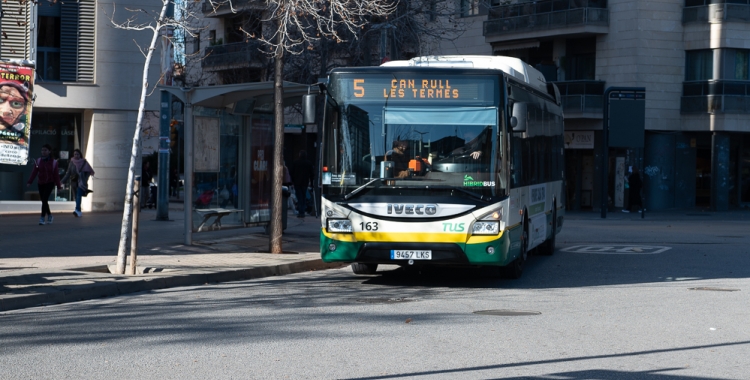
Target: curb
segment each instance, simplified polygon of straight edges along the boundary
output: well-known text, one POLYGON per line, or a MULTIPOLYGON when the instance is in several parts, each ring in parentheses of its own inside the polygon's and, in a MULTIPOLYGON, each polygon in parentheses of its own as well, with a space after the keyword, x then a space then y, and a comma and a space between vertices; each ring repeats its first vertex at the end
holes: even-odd
POLYGON ((221 271, 196 271, 146 277, 128 277, 123 279, 121 275, 114 275, 111 279, 74 287, 48 287, 40 292, 32 294, 12 294, 0 299, 0 312, 23 309, 33 307, 67 303, 116 296, 161 289, 237 281, 292 274, 301 272, 340 268, 349 264, 335 263, 325 263, 320 259, 314 259, 305 261, 259 267, 238 269, 229 269, 221 271))

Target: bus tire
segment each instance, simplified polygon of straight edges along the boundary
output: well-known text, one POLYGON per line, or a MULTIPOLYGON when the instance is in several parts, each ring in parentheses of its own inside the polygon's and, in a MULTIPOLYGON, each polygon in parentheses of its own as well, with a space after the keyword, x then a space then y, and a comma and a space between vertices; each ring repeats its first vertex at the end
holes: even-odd
POLYGON ((522 275, 526 260, 528 256, 528 224, 526 219, 524 219, 522 236, 521 251, 517 258, 505 267, 503 269, 503 274, 505 278, 512 279, 519 279, 522 275))
POLYGON ((549 256, 553 255, 555 250, 556 238, 556 206, 553 211, 552 218, 552 236, 543 243, 538 247, 537 251, 540 255, 549 256))
POLYGON ((359 275, 364 274, 375 274, 377 270, 378 264, 362 263, 353 263, 352 262, 351 267, 354 273, 359 275))

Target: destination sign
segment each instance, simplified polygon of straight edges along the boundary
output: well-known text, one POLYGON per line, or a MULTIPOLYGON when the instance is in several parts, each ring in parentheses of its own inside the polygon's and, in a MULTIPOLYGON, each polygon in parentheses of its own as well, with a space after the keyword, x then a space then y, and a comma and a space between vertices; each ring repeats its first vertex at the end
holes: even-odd
POLYGON ((471 102, 490 103, 494 101, 497 84, 496 78, 489 76, 446 76, 424 75, 411 75, 382 75, 374 76, 366 75, 339 77, 337 86, 346 99, 353 100, 371 100, 412 101, 471 102))

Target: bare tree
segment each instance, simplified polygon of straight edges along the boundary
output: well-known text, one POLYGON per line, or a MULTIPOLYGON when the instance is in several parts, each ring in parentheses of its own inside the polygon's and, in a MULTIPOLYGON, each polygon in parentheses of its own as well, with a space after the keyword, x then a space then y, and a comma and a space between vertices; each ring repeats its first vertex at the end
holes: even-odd
POLYGON ((329 39, 337 43, 345 42, 349 36, 358 36, 355 32, 368 24, 370 17, 385 17, 396 9, 391 0, 268 0, 267 19, 264 21, 275 24, 275 30, 268 36, 261 35, 257 38, 267 46, 275 61, 274 80, 274 114, 275 134, 272 185, 272 213, 269 234, 269 250, 273 253, 282 253, 281 235, 282 231, 281 218, 282 203, 281 194, 281 185, 283 178, 282 156, 284 141, 283 81, 285 52, 296 56, 314 46, 316 42, 322 39, 329 39))
MULTIPOLYGON (((146 9, 140 8, 134 9, 124 8, 130 15, 123 21, 116 21, 116 7, 113 7, 113 11, 109 18, 112 25, 118 29, 137 31, 148 31, 152 33, 150 44, 146 47, 138 46, 145 59, 143 69, 142 86, 136 123, 132 145, 124 202, 123 219, 121 227, 116 270, 118 274, 124 274, 125 270, 127 250, 127 243, 130 233, 130 227, 133 209, 133 184, 137 169, 136 165, 141 153, 141 146, 140 139, 142 133, 146 99, 153 85, 148 83, 150 65, 161 32, 166 28, 179 28, 189 34, 196 28, 188 22, 193 16, 190 9, 182 8, 180 13, 183 17, 179 20, 167 16, 167 11, 170 5, 170 0, 161 0, 161 9, 146 9)), ((179 7, 179 3, 174 6, 179 7)))

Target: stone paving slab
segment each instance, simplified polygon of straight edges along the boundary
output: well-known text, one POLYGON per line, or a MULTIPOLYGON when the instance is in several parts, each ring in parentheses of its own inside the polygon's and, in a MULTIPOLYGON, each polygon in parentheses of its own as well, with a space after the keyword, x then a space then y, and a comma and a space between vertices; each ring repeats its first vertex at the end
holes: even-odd
MULTIPOLYGON (((14 235, 0 235, 0 312, 25 308, 122 295, 159 289, 243 280, 339 267, 343 265, 322 263, 319 252, 319 219, 292 220, 282 238, 283 254, 268 254, 268 238, 261 227, 238 229, 233 236, 227 236, 227 230, 218 235, 209 233, 194 234, 194 245, 178 244, 182 223, 160 224, 143 223, 139 226, 162 229, 140 242, 136 276, 111 274, 116 266, 116 229, 120 219, 118 215, 90 214, 86 222, 94 224, 112 224, 111 229, 102 232, 104 239, 92 241, 89 245, 114 247, 108 251, 79 253, 84 248, 72 248, 60 253, 49 247, 49 242, 59 240, 57 236, 47 235, 52 228, 68 230, 58 231, 62 237, 81 229, 73 224, 81 220, 69 221, 57 216, 55 226, 27 227, 19 231, 20 239, 30 239, 22 251, 12 245, 5 245, 10 249, 3 249, 3 240, 14 235), (47 237, 49 241, 37 239, 47 237), (165 237, 171 234, 178 237, 165 237), (164 239, 156 239, 163 235, 164 239)), ((0 231, 7 224, 17 223, 21 217, 14 218, 0 218, 0 231)))

